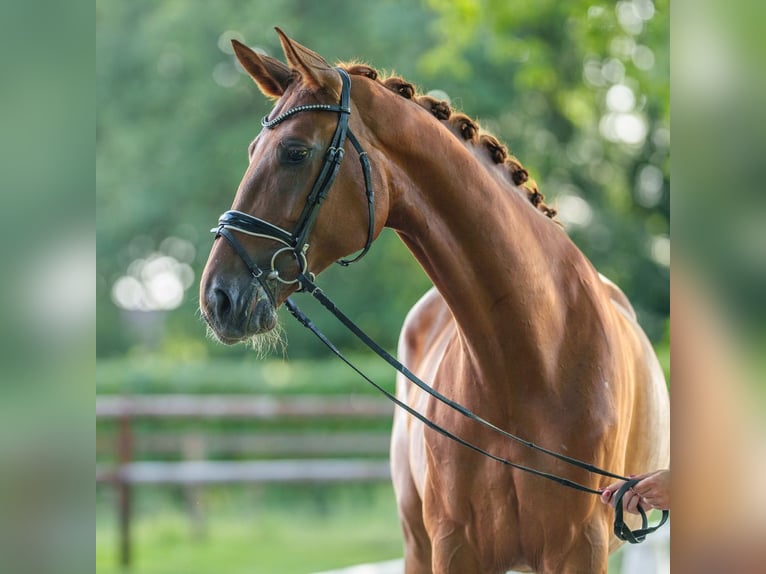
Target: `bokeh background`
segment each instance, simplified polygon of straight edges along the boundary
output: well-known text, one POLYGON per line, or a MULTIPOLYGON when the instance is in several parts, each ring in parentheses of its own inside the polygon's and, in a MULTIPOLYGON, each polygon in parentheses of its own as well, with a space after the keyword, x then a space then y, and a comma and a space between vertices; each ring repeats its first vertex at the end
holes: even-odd
MULTIPOLYGON (((643 325, 655 343, 665 339, 669 309, 669 26, 667 3, 639 0, 600 5, 587 1, 547 2, 455 2, 229 1, 210 5, 177 1, 120 3, 107 0, 97 2, 97 147, 98 271, 98 357, 108 359, 152 352, 167 359, 235 358, 249 355, 245 348, 229 349, 206 342, 201 335, 196 296, 200 272, 213 240, 208 230, 229 206, 246 164, 246 150, 270 105, 236 63, 229 43, 232 37, 281 58, 275 24, 331 61, 361 59, 379 69, 393 71, 418 85, 422 91, 441 90, 456 105, 500 137, 531 171, 547 198, 557 205, 566 229, 599 270, 621 285, 636 306, 643 325)), ((403 314, 428 285, 417 266, 392 237, 384 239, 366 261, 350 269, 325 274, 322 285, 388 346, 394 344, 403 314), (384 300, 387 312, 381 314, 370 301, 384 300)), ((314 358, 324 354, 286 321, 289 358, 314 358)), ((341 345, 350 345, 353 338, 340 328, 327 329, 341 345)))
MULTIPOLYGON (((436 91, 500 138, 529 170, 571 236, 600 271, 619 284, 628 295, 668 372, 670 292, 670 165, 669 2, 665 0, 565 0, 279 1, 97 0, 96 5, 96 337, 96 398, 224 395, 249 399, 351 401, 368 396, 368 389, 286 314, 281 317, 286 344, 264 359, 245 346, 225 347, 207 339, 197 304, 199 278, 213 239, 208 231, 229 206, 246 164, 246 151, 270 105, 236 63, 229 43, 232 37, 283 60, 274 25, 331 61, 358 60, 407 78, 423 92, 436 91)), ((350 484, 293 484, 141 485, 131 492, 132 570, 140 573, 253 572, 303 573, 402 556, 401 539, 391 488, 384 479, 350 484)), ((131 418, 132 460, 163 462, 341 458, 384 461, 388 419, 335 416, 258 420, 205 417, 131 418), (324 449, 289 446, 324 436, 324 449), (340 448, 341 437, 369 447, 340 448)), ((395 235, 386 232, 363 261, 347 269, 330 269, 318 279, 322 288, 378 341, 393 351, 404 315, 430 283, 395 235)), ((118 490, 107 480, 96 488, 96 567, 103 574, 119 570, 118 490)), ((308 301, 299 301, 325 332, 383 385, 393 388, 393 372, 364 352, 350 335, 308 301)), ((97 421, 96 465, 104 477, 119 462, 121 418, 102 414, 97 421)))
MULTIPOLYGON (((453 102, 484 122, 499 121, 472 98, 487 97, 486 81, 503 81, 502 111, 518 113, 520 125, 561 134, 540 115, 560 108, 541 86, 549 81, 580 86, 589 128, 611 153, 625 154, 630 141, 611 143, 616 133, 642 134, 635 119, 622 118, 623 128, 601 130, 601 117, 610 111, 630 114, 629 97, 607 104, 614 58, 625 68, 626 80, 642 82, 651 77, 631 67, 630 38, 651 50, 654 66, 666 66, 668 3, 654 3, 654 14, 647 21, 644 2, 404 2, 325 4, 342 10, 317 9, 313 3, 219 2, 214 11, 200 2, 4 2, 0 7, 0 563, 4 572, 108 572, 116 569, 115 499, 105 485, 93 496, 93 452, 99 464, 111 464, 103 445, 99 451, 92 422, 94 380, 105 396, 149 391, 157 382, 175 385, 174 394, 236 384, 237 376, 214 368, 212 376, 203 374, 218 353, 229 353, 247 374, 241 376, 244 395, 268 378, 251 375, 261 365, 278 365, 285 390, 338 384, 337 397, 359 391, 341 370, 301 380, 294 369, 307 364, 306 373, 317 373, 316 363, 300 363, 300 335, 290 335, 289 361, 255 362, 246 351, 202 345, 189 360, 168 343, 186 333, 186 342, 201 341, 201 324, 191 320, 187 329, 175 327, 195 312, 191 302, 166 312, 165 328, 141 341, 140 329, 126 326, 111 307, 111 287, 169 236, 195 241, 126 207, 131 198, 153 193, 149 204, 181 192, 179 186, 159 185, 159 156, 141 154, 158 140, 178 142, 186 155, 203 142, 223 142, 226 109, 233 113, 236 90, 243 90, 245 131, 231 151, 233 167, 207 160, 229 157, 229 150, 200 159, 218 174, 204 196, 209 213, 187 221, 200 234, 193 261, 183 261, 185 246, 171 256, 191 266, 196 281, 211 220, 228 205, 244 164, 244 146, 256 128, 263 101, 240 77, 236 89, 213 85, 216 64, 228 62, 217 41, 226 30, 241 31, 248 43, 275 49, 271 28, 278 25, 328 57, 361 57, 382 68, 398 69, 426 90, 450 88, 453 102), (176 38, 188 75, 171 80, 154 71, 160 59, 159 41, 176 38), (107 210, 102 174, 123 165, 123 177, 111 181, 139 181, 144 185, 120 189, 125 203, 107 210), (134 123, 175 118, 176 107, 186 111, 173 127, 155 138, 129 138, 134 123), (109 227, 123 230, 126 241, 143 234, 154 242, 117 262, 109 227), (106 116, 120 115, 121 132, 110 137, 114 161, 105 162, 102 149, 106 116), (183 138, 185 128, 210 113, 221 115, 198 142, 183 138), (140 104, 159 92, 177 94, 168 107, 143 109, 140 104), (440 53, 464 58, 472 85, 452 74, 460 72, 454 60, 440 62, 440 53), (496 47, 520 38, 535 58, 496 47), (92 157, 97 156, 97 210, 94 211, 92 157), (448 64, 440 82, 428 66, 448 64), (223 105, 212 107, 200 96, 221 97, 223 105), (122 81, 122 91, 110 88, 112 81, 122 81), (340 27, 347 13, 356 19, 340 27)), ((679 572, 763 573, 766 503, 760 478, 766 469, 766 3, 754 0, 675 0, 672 4, 673 171, 673 543, 671 561, 679 572)), ((390 492, 383 485, 376 496, 364 485, 316 489, 204 489, 208 537, 193 535, 187 502, 179 488, 140 488, 135 500, 135 570, 304 572, 361 560, 387 559, 400 551, 390 492), (328 548, 322 560, 309 543, 328 548)), ((492 126, 536 175, 549 198, 558 194, 549 162, 569 161, 558 153, 537 152, 520 130, 506 133, 492 126)), ((586 232, 569 223, 568 229, 605 272, 642 258, 639 251, 600 258, 582 237, 586 232)), ((175 162, 179 176, 197 165, 182 158, 175 162)), ((192 203, 174 195, 168 214, 192 203)), ((368 329, 388 318, 377 314, 364 320, 368 329)), ((635 181, 629 171, 614 173, 615 181, 635 181)), ((99 441, 111 430, 98 424, 99 441)), ((198 421, 187 427, 209 434, 198 421)), ((628 289, 634 299, 642 297, 636 288, 628 289)))

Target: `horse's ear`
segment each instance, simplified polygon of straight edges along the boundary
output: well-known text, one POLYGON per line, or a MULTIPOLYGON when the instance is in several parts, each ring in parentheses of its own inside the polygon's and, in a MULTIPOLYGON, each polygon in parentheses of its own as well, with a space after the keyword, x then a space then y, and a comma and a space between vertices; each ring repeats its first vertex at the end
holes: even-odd
POLYGON ((233 50, 239 62, 266 96, 272 98, 279 98, 284 92, 290 80, 291 72, 287 66, 278 60, 255 52, 235 39, 231 39, 233 50))
POLYGON ((300 73, 303 80, 308 86, 315 89, 324 88, 340 93, 340 79, 336 71, 318 54, 289 38, 279 27, 275 28, 278 33, 287 62, 300 73))

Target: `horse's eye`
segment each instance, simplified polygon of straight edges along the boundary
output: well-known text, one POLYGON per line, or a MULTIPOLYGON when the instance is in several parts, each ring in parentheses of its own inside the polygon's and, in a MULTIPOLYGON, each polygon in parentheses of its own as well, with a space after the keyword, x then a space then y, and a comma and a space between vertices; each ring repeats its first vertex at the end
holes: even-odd
POLYGON ((284 162, 291 164, 297 164, 303 162, 307 158, 309 154, 309 149, 302 147, 289 147, 284 150, 282 155, 284 162))

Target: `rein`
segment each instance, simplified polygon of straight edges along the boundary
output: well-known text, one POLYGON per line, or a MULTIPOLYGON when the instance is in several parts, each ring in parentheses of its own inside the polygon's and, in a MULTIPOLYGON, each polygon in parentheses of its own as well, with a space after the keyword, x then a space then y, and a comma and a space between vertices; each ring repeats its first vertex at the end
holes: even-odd
MULTIPOLYGON (((267 281, 278 281, 285 284, 297 284, 298 290, 309 293, 369 348, 422 390, 468 419, 520 444, 592 473, 625 481, 615 496, 615 514, 614 533, 620 539, 634 544, 642 541, 667 521, 670 513, 665 509, 658 524, 649 528, 646 512, 638 505, 643 527, 633 531, 623 521, 622 497, 639 481, 610 472, 587 463, 544 448, 500 428, 440 393, 423 381, 372 339, 335 305, 314 283, 315 277, 308 269, 306 254, 309 247, 307 239, 316 220, 321 203, 327 195, 338 173, 344 154, 344 145, 347 138, 359 155, 364 177, 369 219, 367 240, 361 252, 354 259, 337 261, 342 267, 358 261, 370 250, 374 231, 374 197, 367 154, 348 127, 350 112, 350 78, 344 70, 336 68, 342 79, 342 89, 339 105, 313 104, 294 107, 270 120, 266 116, 261 122, 264 129, 272 129, 285 120, 300 112, 323 111, 338 113, 338 123, 319 174, 310 191, 294 232, 288 231, 267 221, 236 210, 227 211, 219 218, 218 227, 210 229, 217 237, 224 237, 243 261, 253 278, 260 284, 275 307, 276 302, 267 281), (232 231, 273 240, 283 245, 272 254, 268 275, 250 256, 232 231), (281 278, 275 264, 277 257, 284 252, 292 253, 300 270, 294 279, 281 278)), ((438 433, 478 453, 504 465, 553 481, 563 486, 599 496, 601 491, 564 478, 519 464, 494 454, 456 435, 432 421, 377 384, 346 358, 341 352, 292 301, 289 297, 284 304, 292 315, 345 363, 388 399, 438 433)))
MULTIPOLYGON (((632 531, 625 523, 623 517, 622 499, 627 491, 640 481, 616 474, 579 460, 547 449, 500 428, 440 393, 423 381, 372 339, 333 303, 309 278, 304 275, 300 277, 303 291, 309 293, 369 348, 422 390, 465 417, 529 448, 543 453, 589 472, 625 481, 614 497, 615 511, 614 534, 621 540, 634 544, 643 542, 647 536, 663 526, 669 517, 669 510, 663 510, 660 522, 649 528, 647 514, 641 506, 637 506, 642 522, 641 528, 632 531)), ((601 491, 564 478, 519 464, 491 453, 445 429, 408 405, 369 378, 344 355, 299 308, 289 297, 285 303, 286 308, 301 324, 308 329, 332 352, 385 397, 438 433, 482 455, 502 464, 552 481, 569 488, 601 496, 601 491)))

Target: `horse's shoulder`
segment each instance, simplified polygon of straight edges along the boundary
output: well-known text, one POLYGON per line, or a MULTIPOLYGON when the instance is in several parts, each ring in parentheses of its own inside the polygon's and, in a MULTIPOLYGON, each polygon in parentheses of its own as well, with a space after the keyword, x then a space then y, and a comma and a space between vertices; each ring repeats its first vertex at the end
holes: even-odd
POLYGON ((628 318, 634 321, 637 321, 637 315, 632 305, 627 297, 621 289, 612 281, 601 273, 598 274, 598 275, 602 285, 615 308, 628 318))
POLYGON ((416 327, 421 325, 425 322, 430 322, 440 314, 447 308, 444 300, 441 295, 435 287, 431 287, 412 307, 405 318, 403 330, 416 327))
POLYGON ((430 288, 409 311, 404 321, 400 336, 399 349, 400 356, 405 357, 419 356, 452 327, 454 322, 451 312, 443 298, 436 288, 430 288))

